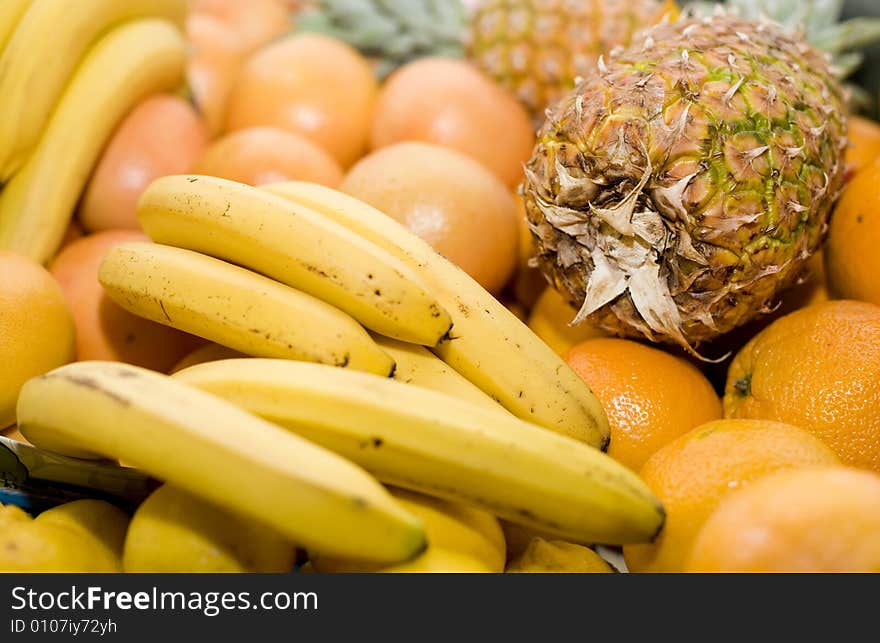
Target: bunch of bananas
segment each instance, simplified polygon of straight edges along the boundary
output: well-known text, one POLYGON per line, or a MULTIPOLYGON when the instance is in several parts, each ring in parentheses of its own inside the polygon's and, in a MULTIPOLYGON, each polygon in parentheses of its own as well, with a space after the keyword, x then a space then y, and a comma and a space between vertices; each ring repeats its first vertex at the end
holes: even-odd
MULTIPOLYGON (((17 417, 21 433, 38 447, 70 457, 117 459, 157 477, 188 502, 204 502, 270 528, 279 538, 310 551, 315 569, 415 571, 437 568, 500 570, 504 559, 497 517, 542 533, 581 543, 625 544, 652 540, 663 523, 663 510, 639 477, 601 452, 608 439, 608 422, 596 398, 560 358, 488 292, 393 219, 348 195, 310 183, 287 183, 257 188, 217 178, 182 174, 155 180, 139 201, 139 221, 154 243, 125 243, 108 251, 98 275, 109 297, 130 312, 215 342, 170 377, 122 363, 83 362, 67 365, 25 383, 18 400, 17 417), (468 527, 436 529, 438 511, 455 524, 468 527)), ((137 569, 175 566, 136 549, 137 569)), ((180 511, 177 499, 177 520, 194 520, 199 511, 180 511)))
POLYGON ((80 196, 103 147, 122 118, 149 94, 179 89, 184 84, 185 44, 180 28, 185 18, 187 0, 3 0, 0 4, 0 249, 16 251, 44 263, 56 253, 80 196))

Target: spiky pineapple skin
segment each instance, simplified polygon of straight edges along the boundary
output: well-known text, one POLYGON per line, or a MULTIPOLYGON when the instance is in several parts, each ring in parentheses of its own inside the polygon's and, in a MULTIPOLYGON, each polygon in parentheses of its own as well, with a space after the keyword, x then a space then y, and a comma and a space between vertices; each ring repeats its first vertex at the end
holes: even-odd
POLYGON ((594 66, 599 56, 618 46, 627 45, 635 32, 656 22, 673 10, 676 5, 669 0, 523 0, 484 0, 478 2, 470 21, 471 28, 467 44, 469 56, 483 71, 514 93, 529 111, 538 126, 543 121, 544 110, 573 88, 576 78, 587 74, 594 66))
POLYGON ((689 350, 746 322, 776 305, 779 293, 797 280, 805 263, 822 242, 829 214, 843 182, 846 129, 843 92, 824 55, 770 24, 719 15, 659 25, 639 35, 629 49, 606 60, 550 112, 526 169, 524 200, 541 270, 579 311, 575 323, 587 318, 610 333, 678 344, 689 350))

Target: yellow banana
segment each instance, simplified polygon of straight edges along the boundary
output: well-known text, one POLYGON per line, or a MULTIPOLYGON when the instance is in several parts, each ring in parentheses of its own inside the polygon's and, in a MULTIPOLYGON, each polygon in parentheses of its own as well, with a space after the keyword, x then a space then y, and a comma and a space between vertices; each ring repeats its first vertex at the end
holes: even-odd
MULTIPOLYGON (((185 43, 178 29, 167 21, 151 19, 127 23, 115 29, 98 41, 77 70, 50 119, 39 143, 25 165, 4 187, 0 197, 0 249, 11 250, 45 263, 55 254, 62 240, 71 216, 95 162, 117 123, 133 106, 149 94, 175 88, 183 78, 185 59, 185 43)), ((71 53, 59 47, 50 57, 54 59, 66 58, 71 53)), ((10 126, 11 122, 0 115, 0 123, 10 126)), ((7 97, 0 88, 0 104, 7 97)), ((71 9, 70 14, 77 14, 79 10, 71 9)))
POLYGON ((453 317, 453 329, 448 340, 441 342, 434 350, 439 357, 518 417, 599 448, 606 448, 609 438, 608 421, 601 405, 585 384, 559 357, 498 301, 465 273, 433 250, 431 246, 386 215, 366 204, 340 192, 314 184, 293 182, 267 186, 263 189, 316 210, 356 232, 402 259, 418 272, 453 317))
POLYGON ((242 358, 248 356, 227 347, 211 342, 201 346, 185 356, 168 371, 172 374, 191 366, 207 362, 228 359, 242 358))
POLYGON ((424 347, 373 334, 375 342, 396 362, 394 380, 438 391, 460 399, 474 403, 496 412, 506 413, 503 407, 424 347))
MULTIPOLYGON (((5 181, 20 168, 37 143, 68 81, 87 50, 99 36, 125 21, 147 18, 161 18, 182 26, 186 11, 187 0, 33 0, 0 56, 0 182, 5 181)), ((111 119, 105 127, 114 128, 115 121, 96 95, 93 105, 80 117, 79 126, 92 120, 111 119)), ((117 52, 120 58, 147 58, 155 54, 136 46, 132 52, 117 52)), ((58 156, 68 162, 70 150, 65 150, 66 154, 58 156)), ((153 90, 172 89, 173 85, 153 90)), ((2 0, 2 4, 7 4, 12 0, 2 0)), ((119 91, 124 94, 125 90, 121 85, 119 91)))
POLYGON ((434 346, 448 333, 452 324, 451 319, 410 268, 394 256, 345 227, 309 209, 250 186, 214 177, 179 175, 157 179, 143 194, 138 205, 139 221, 146 232, 156 242, 197 251, 254 270, 336 306, 375 332, 409 342, 434 346))
POLYGON ((409 562, 383 568, 378 572, 385 573, 489 573, 493 571, 482 561, 472 556, 455 551, 439 548, 429 548, 425 553, 409 562))
POLYGON ((476 506, 500 517, 539 528, 570 540, 614 544, 652 540, 664 521, 660 504, 636 474, 596 449, 515 418, 437 392, 388 379, 320 365, 282 360, 238 359, 199 364, 179 372, 172 377, 223 398, 358 463, 385 483, 476 506))
POLYGON ((30 4, 31 0, 3 0, 0 4, 0 60, 2 60, 2 54, 8 41, 12 36, 22 17, 30 4))
POLYGON ((320 362, 388 376, 394 371, 394 361, 375 344, 368 334, 355 320, 328 304, 249 270, 191 251, 157 244, 132 242, 113 247, 105 257, 99 269, 99 280, 112 300, 134 314, 202 337, 249 355, 320 362))
MULTIPOLYGON (((469 506, 399 489, 391 488, 390 492, 406 509, 422 520, 425 527, 429 547, 422 556, 429 556, 434 549, 442 549, 469 556, 481 562, 490 572, 503 572, 507 554, 504 537, 497 519, 489 513, 469 506)), ((311 557, 312 566, 318 573, 339 573, 381 571, 374 566, 358 561, 348 561, 317 555, 311 557)))
POLYGON ((55 452, 84 455, 95 454, 123 460, 189 493, 270 526, 294 542, 323 553, 392 564, 414 558, 427 546, 421 523, 401 507, 384 488, 359 467, 272 424, 172 378, 126 364, 107 362, 72 363, 26 382, 18 399, 17 416, 22 431, 34 444, 55 452))

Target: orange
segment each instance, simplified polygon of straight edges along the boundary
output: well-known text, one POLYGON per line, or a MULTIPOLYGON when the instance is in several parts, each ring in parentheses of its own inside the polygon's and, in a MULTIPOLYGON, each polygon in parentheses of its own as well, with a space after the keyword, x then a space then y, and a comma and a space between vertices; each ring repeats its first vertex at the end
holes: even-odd
POLYGON ((517 228, 515 204, 508 190, 493 174, 471 158, 447 148, 419 143, 402 143, 376 151, 363 159, 351 169, 341 185, 342 190, 374 206, 400 222, 429 243, 439 252, 464 270, 489 291, 497 292, 505 285, 515 266, 517 253, 517 228))
POLYGON ((600 401, 609 419, 611 438, 608 454, 637 472, 653 453, 671 441, 702 424, 722 417, 721 403, 711 384, 694 365, 682 358, 634 341, 614 338, 596 338, 577 344, 564 355, 564 359, 587 384, 600 401))
POLYGON ((880 305, 880 280, 876 279, 880 271, 880 253, 876 252, 880 244, 880 158, 863 168, 846 187, 831 218, 826 248, 826 258, 829 286, 833 294, 841 298, 854 299, 871 302, 880 305))
POLYGON ((846 464, 880 471, 880 307, 868 303, 848 301, 831 301, 801 309, 778 320, 755 336, 735 357, 729 369, 724 398, 725 417, 766 419, 795 424, 813 433, 835 451, 846 464))
POLYGON ((220 132, 224 124, 227 99, 239 69, 247 53, 240 38, 231 27, 217 17, 207 13, 190 13, 186 24, 187 36, 191 50, 187 63, 187 79, 192 98, 204 121, 209 135, 214 136, 220 132))
POLYGON ((527 323, 530 329, 558 354, 563 354, 576 345, 587 340, 607 336, 606 332, 586 321, 576 326, 569 325, 576 315, 577 311, 568 304, 559 292, 552 287, 546 287, 531 310, 527 323))
POLYGON ((59 282, 72 311, 76 326, 77 360, 109 360, 125 362, 163 372, 167 371, 184 355, 193 349, 199 340, 174 329, 138 317, 124 310, 107 297, 98 281, 98 268, 106 252, 113 246, 124 242, 149 240, 142 232, 130 230, 113 230, 96 233, 82 238, 65 247, 50 265, 50 270, 59 282))
POLYGON ((666 512, 666 522, 656 541, 652 544, 624 546, 624 555, 628 570, 635 572, 675 572, 683 570, 698 532, 726 494, 780 469, 810 466, 831 466, 840 463, 834 453, 819 440, 807 432, 793 426, 775 422, 751 420, 717 420, 700 426, 671 442, 652 455, 642 468, 640 475, 662 503, 666 512))
POLYGON ((136 216, 136 203, 142 192, 153 180, 162 176, 189 172, 207 144, 207 134, 199 116, 188 102, 175 95, 160 95, 149 98, 136 107, 123 121, 114 133, 103 154, 86 189, 79 215, 83 226, 90 231, 125 228, 140 229, 136 216))
POLYGON ((244 50, 251 51, 261 46, 290 29, 288 8, 279 0, 200 0, 191 0, 190 11, 196 14, 208 15, 220 21, 236 34, 244 50))
POLYGON ((449 147, 475 158, 496 174, 509 187, 517 186, 523 179, 522 165, 530 158, 535 138, 527 113, 514 97, 467 62, 444 58, 424 58, 407 64, 389 77, 380 94, 372 129, 371 144, 374 149, 405 141, 422 141, 449 147))
POLYGON ((696 539, 687 567, 688 571, 713 572, 880 572, 880 476, 871 472, 842 467, 783 471, 770 475, 725 498, 704 525, 696 539))
POLYGON ((369 128, 373 113, 378 87, 369 63, 359 52, 343 42, 318 34, 300 34, 280 39, 250 57, 240 70, 229 97, 226 116, 227 130, 237 130, 257 126, 271 126, 289 130, 305 136, 325 149, 344 167, 349 167, 366 151, 369 128))
POLYGON ((852 171, 857 172, 869 164, 880 156, 880 124, 867 118, 851 115, 848 119, 848 131, 849 147, 846 154, 846 162, 852 171))
POLYGON ((229 134, 211 144, 195 165, 195 173, 219 177, 253 185, 296 180, 313 182, 335 188, 342 182, 343 171, 332 156, 314 143, 298 134, 274 128, 257 127, 237 131, 229 134))
POLYGON ((15 422, 15 407, 19 391, 24 382, 73 360, 75 352, 74 339, 74 322, 59 285, 46 269, 29 258, 0 250, 0 428, 8 427, 15 422))

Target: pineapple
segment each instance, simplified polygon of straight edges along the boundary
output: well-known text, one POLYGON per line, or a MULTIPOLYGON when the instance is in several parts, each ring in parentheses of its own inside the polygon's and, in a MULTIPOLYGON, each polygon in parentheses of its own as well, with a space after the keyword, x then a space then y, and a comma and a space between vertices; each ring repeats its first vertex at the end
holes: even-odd
POLYGON ((376 72, 379 78, 384 78, 398 67, 416 58, 427 56, 463 57, 463 34, 466 28, 466 12, 459 0, 312 0, 296 18, 297 29, 301 31, 318 32, 344 40, 375 61, 376 72))
POLYGON ((657 0, 484 0, 478 4, 471 18, 471 32, 468 44, 469 55, 482 70, 514 93, 529 111, 537 127, 543 122, 545 109, 556 102, 574 86, 577 77, 586 75, 594 66, 600 54, 607 53, 617 46, 627 45, 635 32, 657 22, 666 16, 672 17, 677 13, 674 2, 657 0))
POLYGON ((600 61, 595 71, 550 111, 526 170, 524 201, 536 245, 537 261, 548 280, 578 309, 574 324, 586 319, 614 334, 678 344, 695 354, 699 343, 725 333, 774 307, 779 292, 796 281, 805 264, 822 241, 829 213, 842 185, 846 131, 844 92, 824 54, 773 24, 719 14, 658 25, 638 36, 627 50, 600 61))

